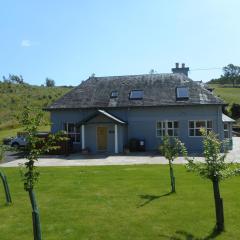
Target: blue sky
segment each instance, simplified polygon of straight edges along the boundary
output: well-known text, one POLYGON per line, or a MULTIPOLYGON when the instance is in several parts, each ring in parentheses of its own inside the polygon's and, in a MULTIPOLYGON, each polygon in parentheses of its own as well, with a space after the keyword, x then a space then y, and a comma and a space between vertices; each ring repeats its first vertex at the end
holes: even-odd
POLYGON ((185 62, 192 70, 189 75, 192 79, 206 81, 222 74, 221 69, 198 71, 193 69, 218 68, 233 63, 239 66, 240 46, 239 15, 240 0, 149 0, 87 0, 53 0, 49 1, 45 0, 38 1, 28 0, 9 0, 0 2, 1 13, 0 18, 1 39, 0 44, 0 76, 11 74, 22 74, 26 82, 39 85, 44 83, 46 77, 54 79, 57 85, 77 85, 93 73, 97 76, 137 74, 148 73, 151 68, 160 73, 169 72, 176 62, 185 62))

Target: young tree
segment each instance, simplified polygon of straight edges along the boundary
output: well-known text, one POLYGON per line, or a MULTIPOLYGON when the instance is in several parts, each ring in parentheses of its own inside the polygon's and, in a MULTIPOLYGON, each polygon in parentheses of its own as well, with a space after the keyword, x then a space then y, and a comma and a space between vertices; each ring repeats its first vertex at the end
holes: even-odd
POLYGON ((36 200, 34 191, 34 187, 39 177, 39 172, 35 166, 35 163, 38 159, 41 154, 45 153, 58 148, 56 145, 58 141, 65 140, 61 133, 54 135, 49 135, 47 139, 43 138, 39 138, 37 135, 38 127, 42 124, 43 118, 43 112, 38 112, 32 113, 28 107, 25 107, 22 114, 21 122, 23 126, 26 133, 27 142, 26 149, 26 157, 27 161, 24 163, 25 167, 22 171, 22 175, 24 183, 24 189, 28 192, 32 208, 32 216, 33 224, 34 240, 41 240, 41 231, 39 213, 36 200))
POLYGON ((204 163, 198 162, 194 162, 194 160, 186 157, 188 161, 187 168, 189 171, 193 171, 198 173, 202 177, 208 179, 212 182, 214 195, 215 204, 216 220, 216 230, 220 232, 224 230, 224 218, 223 201, 220 194, 219 186, 219 182, 222 180, 240 173, 240 169, 234 168, 230 164, 225 162, 227 152, 222 153, 222 149, 225 143, 219 140, 214 132, 208 132, 204 129, 200 129, 203 136, 203 146, 204 150, 203 150, 205 161, 204 163))
MULTIPOLYGON (((12 202, 11 196, 10 193, 9 186, 8 184, 6 175, 2 172, 0 170, 0 177, 2 181, 5 193, 6 202, 7 204, 11 204, 12 202)), ((4 157, 5 150, 6 150, 5 146, 1 145, 0 146, 0 161, 2 161, 4 157)))
POLYGON ((161 152, 168 161, 169 165, 170 174, 171 186, 171 193, 176 192, 175 182, 175 178, 173 168, 173 161, 181 154, 186 155, 186 149, 183 143, 178 139, 174 137, 170 137, 167 135, 163 137, 163 141, 161 147, 160 145, 160 150, 161 152))

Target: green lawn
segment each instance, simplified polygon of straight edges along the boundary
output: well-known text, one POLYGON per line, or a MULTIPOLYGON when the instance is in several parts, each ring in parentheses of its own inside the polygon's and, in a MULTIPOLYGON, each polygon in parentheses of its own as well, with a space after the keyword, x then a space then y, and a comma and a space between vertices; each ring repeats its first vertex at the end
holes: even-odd
MULTIPOLYGON (((133 240, 150 239, 204 239, 210 234, 214 226, 214 207, 211 183, 191 173, 187 173, 184 166, 174 166, 176 175, 177 190, 176 194, 167 195, 170 188, 169 183, 168 166, 158 165, 140 165, 137 166, 76 167, 40 168, 41 176, 36 189, 37 200, 39 204, 42 224, 43 238, 48 240, 95 239, 133 240)), ((3 171, 7 174, 14 204, 8 207, 4 205, 3 192, 0 188, 0 211, 1 215, 0 236, 1 240, 17 239, 26 240, 32 239, 31 209, 27 194, 23 189, 23 185, 20 181, 19 169, 13 168, 3 169, 3 171)), ((226 231, 217 237, 217 239, 239 239, 240 233, 239 223, 240 219, 240 194, 239 189, 240 177, 235 177, 221 184, 221 191, 224 199, 226 231)))

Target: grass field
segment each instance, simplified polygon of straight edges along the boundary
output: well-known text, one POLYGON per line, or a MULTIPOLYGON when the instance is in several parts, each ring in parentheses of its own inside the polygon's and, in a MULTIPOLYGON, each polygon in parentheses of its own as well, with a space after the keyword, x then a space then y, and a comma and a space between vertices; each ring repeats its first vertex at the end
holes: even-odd
POLYGON ((214 88, 214 93, 222 98, 225 102, 229 104, 236 103, 240 104, 240 88, 225 87, 220 85, 214 84, 210 84, 210 86, 214 88))
MULTIPOLYGON (((72 240, 87 239, 95 240, 99 239, 104 240, 167 239, 177 240, 182 239, 186 240, 209 239, 215 223, 215 218, 212 188, 211 183, 191 173, 187 173, 184 166, 175 166, 177 194, 168 194, 170 188, 169 183, 168 166, 158 165, 142 165, 140 166, 121 166, 87 167, 41 168, 40 180, 36 188, 36 193, 41 216, 43 239, 52 240, 72 240)), ((1 215, 0 234, 0 240, 27 240, 32 239, 31 211, 27 193, 23 189, 23 184, 20 180, 19 170, 15 168, 2 169, 7 175, 14 204, 5 207, 2 188, 0 190, 0 211, 1 215)), ((240 233, 239 223, 240 219, 240 194, 239 189, 240 177, 236 177, 221 183, 221 191, 224 201, 226 230, 215 239, 239 239, 240 233)))

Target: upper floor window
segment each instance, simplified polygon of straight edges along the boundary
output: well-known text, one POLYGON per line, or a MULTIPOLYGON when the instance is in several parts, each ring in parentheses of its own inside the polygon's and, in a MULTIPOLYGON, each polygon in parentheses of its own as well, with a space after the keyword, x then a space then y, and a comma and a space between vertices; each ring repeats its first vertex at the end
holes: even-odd
POLYGON ((118 96, 118 91, 112 91, 110 97, 111 98, 117 98, 118 96))
POLYGON ((195 120, 193 121, 189 121, 189 136, 201 136, 200 128, 204 128, 208 131, 206 132, 212 131, 213 127, 212 126, 212 121, 206 120, 195 120))
POLYGON ((156 136, 158 137, 162 137, 167 135, 172 137, 174 136, 178 136, 179 125, 178 121, 159 121, 157 122, 156 131, 156 136))
POLYGON ((176 90, 176 99, 179 100, 187 100, 189 97, 189 92, 187 87, 177 87, 176 90))
POLYGON ((133 90, 130 92, 129 99, 134 100, 138 100, 143 98, 143 90, 133 90))
POLYGON ((68 135, 68 136, 73 142, 78 143, 80 142, 80 135, 81 129, 80 131, 80 126, 74 123, 64 123, 64 131, 66 131, 68 135))

